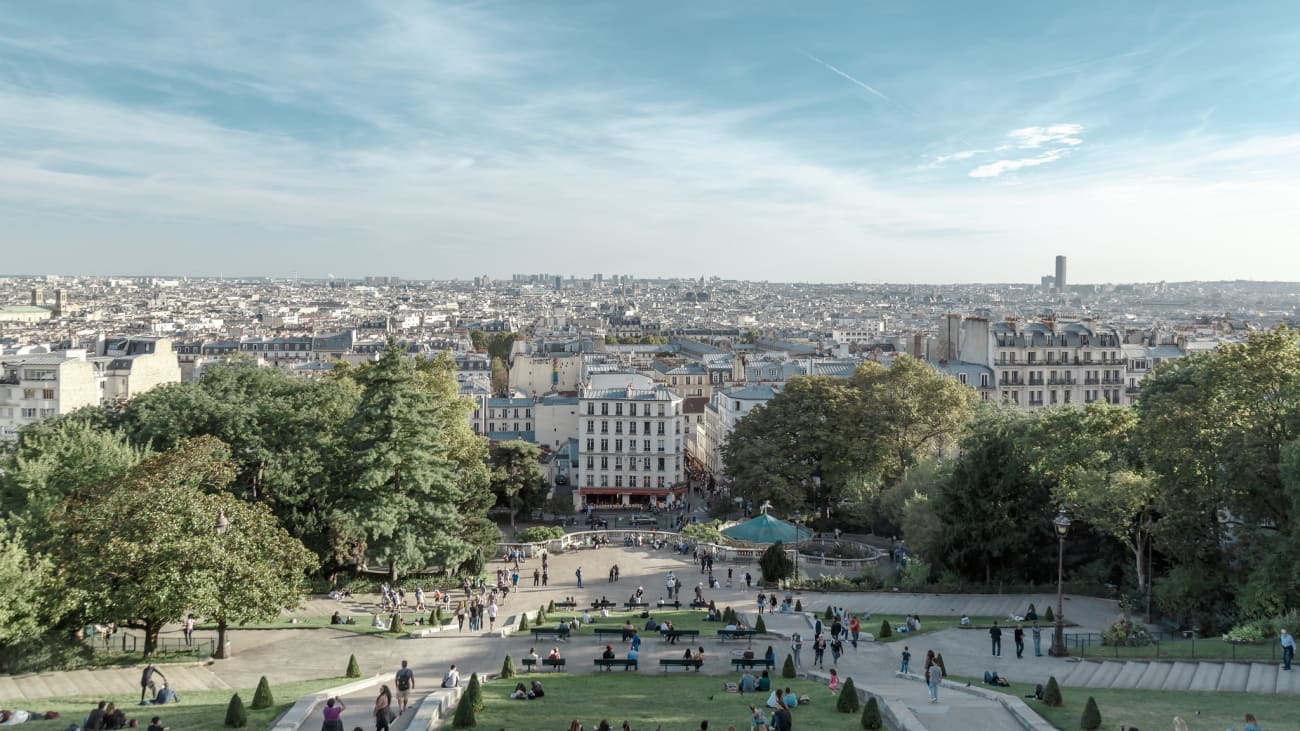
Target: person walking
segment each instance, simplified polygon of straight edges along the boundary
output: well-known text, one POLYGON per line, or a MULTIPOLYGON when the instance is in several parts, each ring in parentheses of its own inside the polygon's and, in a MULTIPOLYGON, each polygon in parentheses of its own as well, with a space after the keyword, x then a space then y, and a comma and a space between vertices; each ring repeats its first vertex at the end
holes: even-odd
POLYGON ((1285 628, 1280 631, 1280 639, 1282 650, 1283 670, 1290 671, 1295 651, 1296 645, 1294 638, 1285 628))
POLYGON ((407 660, 402 660, 400 668, 395 675, 395 685, 397 693, 398 709, 398 714, 404 713, 408 706, 410 691, 415 687, 415 680, 413 672, 408 666, 407 660))
POLYGON ((541 573, 539 569, 535 568, 533 575, 534 587, 538 587, 540 585, 540 581, 541 573))
POLYGON ((490 625, 489 629, 490 631, 494 630, 495 620, 497 619, 498 611, 498 606, 494 601, 488 605, 487 611, 490 625))
POLYGON ((548 585, 548 581, 549 577, 548 571, 544 566, 541 576, 542 586, 545 587, 548 585))
POLYGON ((824 655, 826 647, 826 639, 819 635, 815 637, 814 646, 814 664, 820 667, 824 667, 824 655))
POLYGON ((797 631, 791 635, 791 649, 795 666, 797 667, 801 667, 801 658, 802 640, 801 636, 797 631))
POLYGON ((937 663, 932 663, 927 670, 927 677, 930 700, 931 703, 938 703, 938 694, 942 676, 942 667, 937 663))
POLYGON ((376 731, 390 731, 390 724, 396 714, 391 710, 392 700, 392 696, 391 691, 387 685, 383 685, 375 701, 373 710, 376 726, 376 731))
POLYGON ((195 615, 191 613, 186 616, 183 623, 183 635, 186 646, 193 646, 193 635, 196 622, 195 615))
POLYGON ((577 581, 577 589, 584 589, 582 574, 582 569, 580 565, 576 570, 575 574, 577 581))
POLYGON ((1034 646, 1034 650, 1035 656, 1041 656, 1041 630, 1037 622, 1034 622, 1031 628, 1031 632, 1034 646))
POLYGON ((901 664, 899 673, 909 674, 909 667, 911 655, 910 650, 908 646, 905 646, 901 654, 901 664))
POLYGON ((1025 647, 1024 636, 1024 630, 1022 625, 1017 625, 1013 634, 1017 659, 1023 659, 1023 652, 1025 647))
POLYGON ((830 648, 832 655, 833 665, 837 665, 839 660, 843 653, 843 641, 838 637, 836 637, 830 641, 830 648))
POLYGON ((991 642, 991 649, 993 657, 1000 657, 1001 647, 1001 640, 1002 632, 998 625, 996 619, 989 631, 991 642))
POLYGON ((851 638, 851 643, 854 649, 858 649, 858 644, 861 628, 860 620, 855 616, 850 619, 849 626, 849 630, 851 638))

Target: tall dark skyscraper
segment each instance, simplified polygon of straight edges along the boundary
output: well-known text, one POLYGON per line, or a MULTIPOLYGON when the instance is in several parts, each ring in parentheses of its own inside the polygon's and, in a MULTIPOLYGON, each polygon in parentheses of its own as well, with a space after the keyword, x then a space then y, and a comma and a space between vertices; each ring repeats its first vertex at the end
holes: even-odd
POLYGON ((1067 284, 1067 257, 1063 255, 1058 255, 1055 259, 1055 288, 1057 292, 1063 292, 1067 284))

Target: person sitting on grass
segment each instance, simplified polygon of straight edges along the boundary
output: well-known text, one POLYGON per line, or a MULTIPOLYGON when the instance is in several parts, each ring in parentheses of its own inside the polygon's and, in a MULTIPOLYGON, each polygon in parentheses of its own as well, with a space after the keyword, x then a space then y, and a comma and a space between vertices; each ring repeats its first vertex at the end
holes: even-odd
POLYGON ((170 731, 170 729, 162 724, 160 716, 155 716, 151 719, 150 724, 147 728, 147 731, 170 731))
POLYGON ((755 692, 757 687, 757 682, 755 678, 749 670, 746 670, 741 677, 738 686, 739 692, 742 694, 755 692))
POLYGON ((340 612, 336 610, 332 615, 330 623, 332 625, 341 625, 344 623, 340 612))
POLYGON ((113 703, 109 703, 105 711, 103 729, 122 729, 126 728, 128 722, 124 712, 113 703))
POLYGON ((757 689, 760 692, 766 692, 771 690, 771 679, 768 670, 763 670, 758 680, 757 689))
POLYGON ((523 682, 518 682, 514 690, 509 697, 510 699, 521 700, 527 699, 528 692, 526 687, 523 682))
POLYGON ((569 731, 583 731, 583 728, 581 724, 578 720, 575 719, 570 722, 569 731))
POLYGON ((382 619, 379 613, 375 613, 372 617, 371 628, 387 629, 390 625, 382 619))
POLYGON ((532 697, 539 699, 544 697, 545 693, 542 683, 538 680, 533 680, 531 683, 530 690, 532 697))
POLYGON ((798 704, 798 697, 793 692, 791 688, 785 687, 782 699, 782 704, 788 708, 795 708, 798 704))
POLYGON ((180 699, 177 693, 170 688, 168 684, 164 682, 161 689, 157 693, 153 702, 154 705, 163 705, 173 703, 178 703, 180 699))

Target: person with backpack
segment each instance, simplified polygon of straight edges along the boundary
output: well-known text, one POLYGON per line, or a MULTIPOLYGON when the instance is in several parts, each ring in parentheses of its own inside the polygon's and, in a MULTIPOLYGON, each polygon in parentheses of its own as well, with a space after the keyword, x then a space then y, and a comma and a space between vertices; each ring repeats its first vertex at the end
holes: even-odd
POLYGON ((401 667, 397 672, 395 676, 395 684, 397 691, 398 711, 399 715, 407 709, 410 691, 414 688, 415 681, 413 671, 409 668, 407 660, 401 660, 401 667))

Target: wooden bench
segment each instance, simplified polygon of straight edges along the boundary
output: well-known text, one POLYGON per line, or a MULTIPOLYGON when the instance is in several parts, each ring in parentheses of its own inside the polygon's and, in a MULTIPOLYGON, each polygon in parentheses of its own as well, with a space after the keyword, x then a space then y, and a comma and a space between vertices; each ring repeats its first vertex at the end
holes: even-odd
POLYGON ((698 639, 699 634, 699 630, 675 630, 661 631, 661 633, 665 640, 674 639, 688 638, 693 640, 698 639))
MULTIPOLYGON (((593 629, 593 633, 597 638, 598 640, 607 636, 617 636, 622 641, 625 629, 619 628, 598 627, 593 629)), ((634 631, 628 631, 629 637, 634 631)))
POLYGON ((571 634, 567 627, 562 630, 556 627, 542 627, 540 628, 534 628, 530 630, 532 637, 535 639, 546 637, 551 637, 560 640, 567 640, 571 634))
POLYGON ((593 663, 598 667, 603 667, 606 671, 610 671, 614 666, 622 667, 625 671, 638 669, 638 660, 632 659, 606 658, 596 658, 593 663))
POLYGON ((607 601, 593 601, 591 604, 591 608, 597 610, 609 608, 614 608, 618 605, 614 602, 606 600, 607 601))
POLYGON ((762 667, 766 669, 774 669, 774 661, 764 658, 756 657, 754 658, 733 658, 731 662, 735 668, 747 667, 748 668, 762 667))
POLYGON ((692 668, 698 673, 702 665, 702 661, 697 661, 692 659, 676 658, 666 658, 658 661, 666 673, 670 667, 692 668))
POLYGON ((551 667, 553 670, 557 671, 566 666, 566 658, 546 658, 542 660, 543 666, 551 667))
POLYGON ((530 657, 524 657, 521 661, 526 672, 530 672, 534 671, 536 666, 538 663, 538 659, 530 657))
POLYGON ((723 643, 728 639, 732 639, 743 638, 752 641, 752 638, 757 634, 756 630, 751 629, 739 630, 734 630, 720 629, 716 631, 723 643))
POLYGON ((628 601, 624 603, 625 609, 629 611, 636 609, 646 609, 650 606, 647 602, 643 602, 628 601))
POLYGON ((707 609, 709 606, 708 602, 704 601, 693 601, 690 605, 692 609, 707 609))
POLYGON ((572 601, 563 601, 559 602, 555 602, 555 607, 558 609, 573 609, 577 607, 577 603, 572 601))
POLYGON ((663 600, 659 600, 657 603, 657 608, 671 607, 680 610, 681 606, 682 606, 680 602, 675 600, 670 602, 667 602, 663 600))

